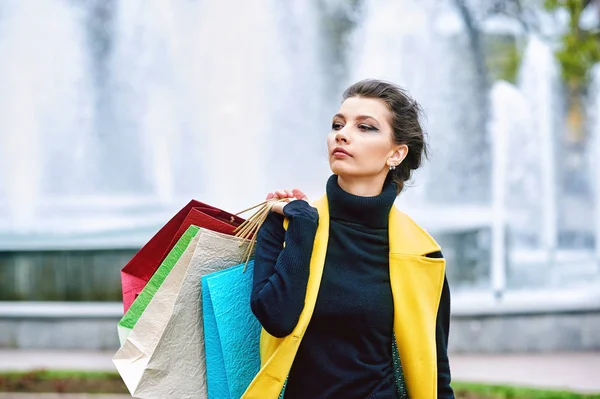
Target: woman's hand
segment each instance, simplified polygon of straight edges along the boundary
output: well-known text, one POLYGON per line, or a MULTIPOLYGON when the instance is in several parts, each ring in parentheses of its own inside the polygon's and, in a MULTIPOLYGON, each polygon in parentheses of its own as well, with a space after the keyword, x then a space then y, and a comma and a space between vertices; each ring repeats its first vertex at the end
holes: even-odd
POLYGON ((282 199, 285 201, 278 202, 273 205, 271 211, 284 215, 283 209, 290 201, 297 200, 303 200, 308 202, 308 198, 301 190, 297 189, 290 190, 286 189, 282 190, 278 190, 267 195, 266 200, 273 199, 282 199))

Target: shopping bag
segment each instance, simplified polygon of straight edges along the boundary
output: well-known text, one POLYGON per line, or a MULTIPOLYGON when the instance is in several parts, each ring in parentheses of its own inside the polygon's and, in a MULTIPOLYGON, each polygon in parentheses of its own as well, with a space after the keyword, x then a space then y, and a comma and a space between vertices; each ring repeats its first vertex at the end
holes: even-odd
MULTIPOLYGON (((198 232, 197 227, 190 223, 198 223, 207 229, 227 234, 235 234, 244 239, 248 239, 250 244, 246 246, 242 259, 247 263, 250 258, 254 248, 256 233, 266 218, 272 205, 279 200, 266 201, 242 211, 241 213, 258 208, 256 212, 247 220, 210 206, 194 201, 189 204, 201 204, 201 206, 193 207, 175 234, 176 244, 171 244, 172 248, 166 256, 155 273, 148 279, 148 283, 141 290, 118 324, 119 339, 122 346, 125 339, 170 271, 183 253, 193 237, 198 232)), ((145 274, 147 270, 140 267, 138 271, 145 274)), ((144 280, 138 277, 136 284, 140 283, 144 280)), ((128 265, 134 264, 132 260, 128 265)), ((138 262, 138 266, 143 266, 138 262)), ((149 276, 144 275, 144 279, 149 276)), ((147 251, 146 255, 151 254, 147 251)))
POLYGON ((150 301, 148 305, 113 359, 116 367, 133 397, 140 398, 207 398, 207 391, 205 369, 205 354, 202 311, 201 276, 239 264, 248 245, 248 240, 199 228, 196 234, 179 262, 174 266, 150 301), (191 259, 186 263, 183 258, 189 255, 192 250, 191 259))
MULTIPOLYGON (((171 271, 179 261, 182 265, 177 270, 185 270, 194 252, 196 245, 190 245, 199 231, 199 227, 191 225, 189 226, 165 259, 131 306, 120 320, 117 327, 120 343, 122 346, 127 337, 138 321, 141 316, 160 287, 170 274, 171 271)), ((177 278, 172 276, 171 279, 177 278)))
POLYGON ((260 368, 260 338, 261 328, 260 324, 251 311, 250 298, 252 287, 253 261, 249 261, 245 274, 243 264, 202 277, 202 286, 205 344, 206 350, 206 364, 209 399, 239 399, 250 384, 260 368))
POLYGON ((245 220, 222 210, 195 200, 192 200, 184 207, 143 246, 121 271, 124 313, 127 311, 166 257, 190 225, 194 225, 222 233, 233 235, 235 229, 245 220))

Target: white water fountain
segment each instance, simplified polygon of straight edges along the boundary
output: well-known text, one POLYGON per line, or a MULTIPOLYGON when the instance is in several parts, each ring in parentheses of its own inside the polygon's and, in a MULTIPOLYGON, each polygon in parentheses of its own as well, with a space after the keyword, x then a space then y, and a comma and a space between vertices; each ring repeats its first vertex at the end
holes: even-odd
POLYGON ((533 123, 529 131, 521 133, 521 139, 514 142, 515 159, 511 163, 511 173, 516 173, 513 186, 513 201, 508 204, 523 209, 523 214, 513 218, 515 232, 521 231, 523 235, 515 239, 515 249, 526 249, 522 254, 533 254, 537 248, 542 258, 537 261, 544 263, 552 262, 553 254, 556 250, 558 237, 557 186, 556 165, 559 154, 556 148, 557 135, 556 131, 561 120, 560 115, 559 67, 550 48, 536 37, 530 37, 523 56, 518 85, 526 100, 527 107, 533 123))
POLYGON ((592 141, 588 157, 590 166, 593 168, 592 175, 595 183, 594 190, 596 202, 594 211, 595 219, 595 236, 596 258, 596 265, 600 270, 600 161, 599 157, 600 151, 600 65, 596 65, 592 72, 592 94, 591 113, 593 117, 592 141))
POLYGON ((522 94, 511 84, 502 81, 495 83, 492 87, 490 95, 490 104, 491 112, 489 126, 493 149, 492 190, 492 260, 492 284, 494 291, 500 292, 506 288, 506 228, 515 212, 514 207, 509 211, 513 182, 515 178, 514 171, 510 168, 511 162, 510 151, 516 143, 516 137, 525 132, 531 131, 531 118, 522 94))
MULTIPOLYGON (((593 194, 574 194, 580 206, 565 210, 562 168, 564 145, 558 138, 564 123, 556 86, 558 68, 546 43, 530 39, 517 85, 497 81, 490 89, 488 120, 481 113, 482 96, 464 22, 452 0, 363 0, 350 19, 346 14, 355 3, 344 0, 290 1, 127 0, 43 1, 4 0, 0 4, 0 250, 17 251, 2 256, 0 283, 3 300, 23 302, 0 302, 0 323, 16 345, 106 349, 110 332, 95 343, 87 331, 105 331, 108 316, 116 322, 122 313, 121 303, 58 303, 54 300, 119 300, 119 271, 132 249, 141 245, 180 207, 193 197, 235 211, 261 201, 265 191, 286 186, 302 187, 312 198, 322 193, 328 170, 324 143, 341 93, 324 91, 367 77, 387 78, 408 88, 425 109, 433 157, 397 202, 442 241, 449 273, 468 271, 451 283, 453 294, 453 345, 464 351, 597 349, 593 321, 598 311, 600 278, 600 70, 596 69, 590 104, 594 145, 587 145, 593 194), (576 249, 563 247, 565 226, 586 239, 595 234, 595 244, 576 249), (471 251, 465 264, 451 259, 466 248, 471 251), (44 321, 46 336, 60 339, 39 340, 39 319, 44 321), (522 334, 517 341, 505 332, 517 326, 522 334), (76 248, 84 252, 36 252, 76 248), (81 329, 79 317, 84 317, 89 329, 81 329), (579 211, 578 225, 569 220, 579 211), (34 250, 31 256, 19 250, 34 250)), ((525 40, 519 28, 498 17, 483 29, 525 40)), ((556 22, 542 18, 543 32, 555 35, 556 22)))
POLYGON ((159 0, 77 4, 54 0, 38 4, 16 1, 2 3, 0 31, 0 141, 0 248, 15 249, 130 247, 141 245, 173 212, 193 197, 235 212, 261 201, 267 191, 290 185, 302 187, 310 194, 321 193, 326 175, 325 137, 329 127, 325 120, 322 93, 323 74, 318 56, 315 9, 300 0, 275 7, 267 0, 247 4, 239 1, 199 2, 159 0))
POLYGON ((2 4, 2 22, 0 28, 0 81, 0 178, 3 187, 0 191, 0 231, 26 232, 34 229, 39 215, 34 211, 42 199, 48 199, 58 192, 68 195, 78 194, 76 189, 87 189, 85 178, 87 172, 85 140, 91 136, 92 99, 94 91, 86 71, 88 62, 84 48, 81 16, 76 8, 67 6, 63 2, 36 4, 31 2, 9 1, 2 4))
MULTIPOLYGON (((321 193, 328 171, 324 144, 330 117, 337 105, 327 102, 336 96, 323 92, 330 74, 320 55, 328 50, 320 36, 319 8, 299 0, 277 5, 266 0, 249 4, 233 0, 215 3, 159 0, 77 4, 51 0, 35 6, 28 2, 10 1, 1 4, 0 54, 6 62, 0 63, 0 180, 0 248, 15 249, 133 247, 140 245, 179 207, 193 197, 235 211, 260 201, 267 190, 288 186, 303 187, 312 198, 321 193)), ((369 76, 388 79, 408 88, 427 111, 426 127, 432 146, 432 159, 415 177, 416 185, 401 196, 399 202, 430 230, 459 233, 485 229, 492 231, 492 271, 481 278, 499 292, 505 288, 505 249, 510 248, 510 263, 549 264, 556 253, 560 231, 555 168, 558 105, 558 70, 549 47, 536 39, 530 39, 524 57, 518 87, 499 85, 491 91, 490 126, 481 125, 480 105, 465 29, 457 9, 448 1, 364 1, 346 52, 347 84, 369 76), (509 240, 505 244, 503 231, 508 226, 509 240)))

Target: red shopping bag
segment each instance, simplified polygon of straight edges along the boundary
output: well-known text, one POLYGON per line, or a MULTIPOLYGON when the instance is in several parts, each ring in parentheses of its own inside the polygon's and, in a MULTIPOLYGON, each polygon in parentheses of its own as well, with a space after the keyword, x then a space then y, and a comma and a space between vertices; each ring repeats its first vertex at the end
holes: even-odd
POLYGON ((243 223, 244 219, 217 208, 198 201, 192 200, 183 208, 145 244, 125 266, 121 272, 124 311, 126 312, 167 255, 189 226, 193 225, 226 234, 233 235, 236 228, 243 223))

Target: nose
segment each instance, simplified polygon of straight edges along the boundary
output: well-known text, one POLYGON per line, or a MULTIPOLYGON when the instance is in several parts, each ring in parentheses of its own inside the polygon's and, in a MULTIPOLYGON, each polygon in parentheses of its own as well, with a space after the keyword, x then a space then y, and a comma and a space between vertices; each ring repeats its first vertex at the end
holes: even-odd
POLYGON ((344 143, 347 144, 349 143, 349 138, 345 130, 345 127, 339 130, 338 130, 335 136, 336 144, 344 143))

